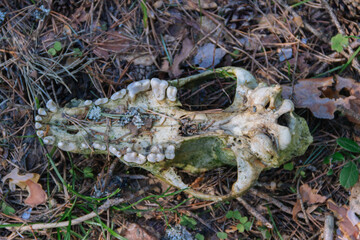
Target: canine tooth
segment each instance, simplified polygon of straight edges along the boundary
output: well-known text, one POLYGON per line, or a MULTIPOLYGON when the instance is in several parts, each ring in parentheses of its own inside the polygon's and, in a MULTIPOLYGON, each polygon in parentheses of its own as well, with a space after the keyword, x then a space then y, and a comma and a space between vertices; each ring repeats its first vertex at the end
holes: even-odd
POLYGON ((169 100, 174 102, 175 100, 176 102, 177 88, 173 86, 169 86, 167 89, 166 94, 167 92, 167 96, 169 100))
POLYGON ((60 141, 57 146, 59 146, 57 147, 65 151, 72 151, 76 149, 76 145, 75 144, 71 142, 67 143, 60 141))
POLYGON ((87 106, 91 105, 92 104, 92 100, 86 100, 85 102, 84 100, 84 105, 87 106))
POLYGON ((174 159, 175 157, 175 147, 174 145, 170 145, 166 148, 165 153, 165 157, 168 159, 174 159))
POLYGON ((152 90, 156 99, 159 100, 165 100, 166 90, 168 86, 169 85, 167 81, 158 79, 159 78, 152 78, 151 80, 151 84, 152 90))
POLYGON ((124 98, 125 94, 126 96, 127 90, 125 89, 123 89, 115 93, 111 96, 111 100, 115 100, 124 98))
POLYGON ((146 79, 146 80, 137 81, 132 83, 128 85, 127 90, 128 90, 130 99, 133 100, 135 99, 137 93, 149 90, 150 86, 150 80, 146 79))
POLYGON ((105 145, 98 143, 93 143, 92 147, 94 147, 96 149, 104 151, 106 150, 106 145, 105 145))
POLYGON ((35 121, 42 121, 42 117, 38 115, 35 116, 35 121))
POLYGON ((47 114, 46 110, 43 108, 39 108, 38 110, 38 114, 44 116, 48 115, 47 114))
POLYGON ((54 101, 50 99, 46 104, 46 107, 52 112, 56 112, 57 110, 57 106, 54 101))
POLYGON ((47 136, 43 138, 43 140, 44 144, 51 145, 55 142, 55 137, 51 136, 47 136))
POLYGON ((97 99, 94 103, 95 105, 99 105, 107 103, 109 100, 108 98, 101 98, 97 99))
POLYGON ((36 131, 37 136, 41 138, 45 135, 45 132, 41 130, 37 130, 39 131, 36 131))
POLYGON ((35 125, 35 129, 38 129, 42 128, 42 124, 38 122, 36 122, 35 125))

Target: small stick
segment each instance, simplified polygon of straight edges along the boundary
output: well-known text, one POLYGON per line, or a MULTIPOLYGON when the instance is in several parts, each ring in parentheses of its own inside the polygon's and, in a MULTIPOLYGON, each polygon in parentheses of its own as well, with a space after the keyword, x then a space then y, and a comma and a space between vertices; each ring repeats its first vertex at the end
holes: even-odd
POLYGON ((326 214, 325 219, 324 228, 323 239, 326 240, 333 240, 334 224, 334 217, 330 214, 326 214))
MULTIPOLYGON (((152 186, 148 186, 140 190, 135 194, 130 195, 128 198, 124 199, 125 198, 108 199, 104 204, 99 207, 97 212, 94 211, 81 217, 71 220, 71 225, 76 225, 93 218, 98 216, 111 207, 119 204, 123 202, 128 201, 142 194, 143 194, 150 189, 154 187, 152 186)), ((8 227, 7 229, 11 231, 25 231, 43 229, 56 228, 61 227, 65 227, 69 225, 69 221, 62 221, 64 222, 52 223, 44 223, 34 224, 26 226, 14 227, 8 227)))
POLYGON ((264 217, 255 209, 248 204, 242 197, 239 197, 235 199, 240 202, 246 209, 249 212, 258 220, 264 224, 267 228, 272 229, 273 229, 273 227, 271 223, 264 217))

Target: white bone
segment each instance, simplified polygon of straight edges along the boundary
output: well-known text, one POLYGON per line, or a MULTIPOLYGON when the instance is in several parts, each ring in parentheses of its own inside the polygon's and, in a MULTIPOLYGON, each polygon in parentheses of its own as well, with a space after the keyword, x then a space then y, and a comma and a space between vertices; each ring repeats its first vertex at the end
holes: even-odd
POLYGON ((46 107, 52 112, 56 112, 57 110, 57 106, 54 101, 50 99, 46 104, 46 107))
POLYGON ((164 160, 165 159, 165 155, 160 153, 150 153, 147 157, 147 159, 148 161, 153 163, 156 162, 160 162, 164 160))
POLYGON ((71 142, 67 143, 61 141, 61 142, 58 143, 58 148, 59 148, 65 151, 72 151, 76 149, 76 145, 75 144, 71 142))
POLYGON ((276 112, 277 115, 280 116, 284 114, 285 113, 289 112, 293 112, 294 110, 294 105, 292 101, 287 99, 285 99, 280 107, 276 112))
POLYGON ((92 148, 93 147, 96 149, 104 151, 106 150, 106 145, 98 143, 97 144, 96 142, 92 144, 92 148))
POLYGON ((165 153, 166 160, 167 159, 174 159, 175 157, 175 147, 174 145, 170 145, 166 148, 165 153))
POLYGON ((144 164, 146 161, 146 156, 145 156, 142 154, 138 154, 138 157, 136 159, 136 163, 139 164, 144 164))
POLYGON ((109 100, 108 98, 101 98, 97 99, 94 103, 96 105, 106 104, 109 100))
POLYGON ((87 106, 91 105, 92 104, 92 100, 86 100, 85 102, 84 100, 84 105, 87 106))
POLYGON ((167 94, 167 98, 171 101, 174 101, 172 102, 176 101, 177 89, 177 88, 173 86, 169 86, 167 89, 166 94, 167 94))
POLYGON ((167 81, 158 79, 159 78, 152 78, 151 81, 151 87, 154 95, 156 99, 160 101, 165 99, 166 91, 166 90, 168 86, 169 85, 167 81))
POLYGON ((42 117, 38 115, 36 116, 35 117, 35 121, 42 121, 42 117))
POLYGON ((109 152, 116 156, 116 157, 120 158, 122 156, 120 151, 117 150, 114 146, 110 146, 109 148, 109 152))
POLYGON ((135 99, 136 95, 137 94, 141 92, 146 91, 150 89, 150 80, 146 79, 146 80, 137 81, 132 83, 128 85, 127 90, 128 90, 130 99, 133 100, 135 99))
POLYGON ((47 136, 43 138, 43 140, 44 144, 51 145, 55 142, 55 137, 51 136, 47 136))
POLYGON ((41 138, 45 135, 45 132, 41 130, 37 130, 39 131, 36 131, 37 136, 41 138))
POLYGON ((115 101, 115 100, 124 98, 125 94, 126 96, 127 90, 125 89, 123 89, 115 93, 111 96, 111 100, 115 101))
POLYGON ((151 153, 162 153, 163 151, 163 147, 160 145, 155 145, 151 147, 150 150, 151 153))
POLYGON ((35 125, 35 129, 38 129, 42 128, 42 124, 38 122, 36 122, 35 125))
POLYGON ((43 108, 39 108, 38 110, 38 114, 44 116, 48 115, 47 114, 46 110, 43 108))
POLYGON ((81 149, 88 149, 89 147, 90 146, 86 143, 81 143, 81 149))

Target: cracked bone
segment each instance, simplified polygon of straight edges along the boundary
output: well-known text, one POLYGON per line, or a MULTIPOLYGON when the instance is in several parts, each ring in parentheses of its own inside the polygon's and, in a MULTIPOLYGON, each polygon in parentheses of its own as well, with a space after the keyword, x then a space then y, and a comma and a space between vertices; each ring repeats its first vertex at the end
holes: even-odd
POLYGON ((124 98, 127 92, 127 90, 125 89, 121 89, 121 90, 113 94, 110 99, 114 101, 118 99, 120 99, 124 98))
POLYGON ((146 91, 150 89, 150 80, 146 79, 147 80, 143 80, 137 81, 132 83, 127 86, 127 89, 129 93, 129 96, 131 100, 135 100, 135 98, 138 93, 146 91))
POLYGON ((45 109, 43 108, 39 108, 38 110, 38 114, 42 116, 47 116, 47 113, 45 109))
POLYGON ((101 98, 97 99, 94 103, 96 105, 100 105, 105 104, 110 100, 107 98, 101 98))
POLYGON ((177 88, 173 86, 170 86, 167 88, 167 92, 166 90, 167 97, 170 101, 175 102, 176 100, 177 92, 177 88))
POLYGON ((152 78, 151 81, 151 86, 155 99, 156 99, 160 101, 165 99, 166 91, 166 90, 168 86, 169 85, 167 81, 158 79, 159 78, 152 78))
POLYGON ((46 107, 52 112, 56 112, 57 110, 57 106, 53 100, 51 99, 46 103, 46 107))
POLYGON ((45 144, 50 145, 54 144, 55 140, 55 137, 53 136, 47 136, 43 138, 44 145, 45 144))

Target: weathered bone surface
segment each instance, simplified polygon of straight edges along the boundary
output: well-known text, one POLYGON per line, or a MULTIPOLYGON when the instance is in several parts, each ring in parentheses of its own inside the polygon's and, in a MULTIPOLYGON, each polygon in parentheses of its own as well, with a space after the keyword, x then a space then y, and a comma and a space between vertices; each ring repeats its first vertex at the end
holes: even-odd
POLYGON ((130 84, 127 89, 114 94, 110 99, 104 98, 93 101, 74 100, 63 108, 58 108, 51 100, 47 105, 49 112, 42 107, 35 118, 38 137, 43 138, 44 143, 58 146, 62 150, 86 154, 112 154, 126 164, 146 169, 159 178, 197 197, 209 200, 218 201, 236 197, 245 192, 257 179, 261 171, 268 168, 277 167, 296 156, 302 155, 313 140, 305 120, 295 114, 292 101, 281 99, 281 87, 258 84, 252 75, 242 68, 227 67, 184 78, 165 82, 158 79, 144 80, 130 84), (198 112, 184 111, 176 97, 177 88, 197 84, 215 77, 230 77, 237 80, 235 97, 232 105, 223 110, 198 112), (206 171, 224 165, 237 165, 238 177, 232 188, 231 193, 223 196, 211 195, 197 191, 189 187, 176 173, 175 168, 180 168, 194 173, 206 171), (186 129, 188 125, 197 130, 187 133, 186 129))

